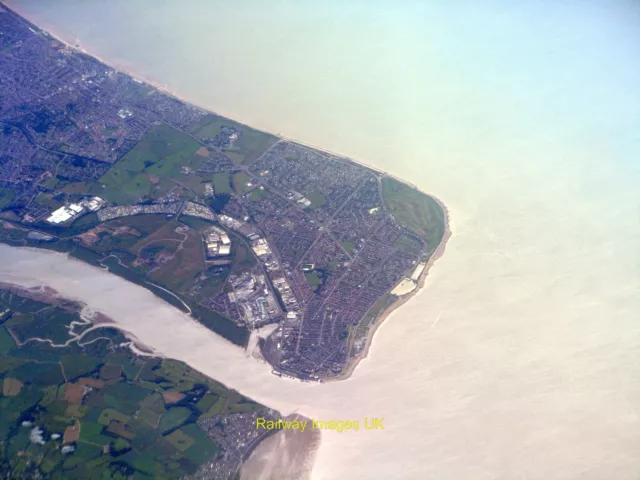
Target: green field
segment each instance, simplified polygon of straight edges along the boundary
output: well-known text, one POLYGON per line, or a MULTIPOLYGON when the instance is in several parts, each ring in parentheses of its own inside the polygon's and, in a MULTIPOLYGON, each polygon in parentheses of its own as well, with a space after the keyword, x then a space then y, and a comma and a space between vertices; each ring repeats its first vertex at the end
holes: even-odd
POLYGON ((165 411, 161 416, 158 429, 164 434, 174 430, 185 423, 188 418, 193 414, 191 409, 184 407, 175 407, 165 411))
POLYGON ((204 262, 204 250, 201 237, 190 229, 186 234, 186 239, 182 244, 183 248, 175 252, 173 257, 153 272, 149 274, 149 278, 153 281, 160 284, 173 291, 178 293, 185 294, 188 290, 197 275, 206 270, 206 266, 204 262))
POLYGON ((394 246, 400 250, 410 254, 419 254, 423 247, 423 243, 415 237, 411 235, 403 234, 394 241, 394 246))
POLYGON ((14 342, 11 336, 8 332, 4 326, 0 326, 0 355, 5 355, 14 347, 14 342))
MULTIPOLYGON (((99 330, 107 339, 81 347, 74 343, 64 348, 53 348, 41 343, 31 343, 19 348, 0 324, 0 478, 136 479, 143 478, 179 479, 194 473, 204 462, 213 462, 220 448, 195 423, 200 416, 256 411, 264 408, 179 362, 161 359, 134 356, 130 351, 116 346, 125 340, 121 333, 109 328, 99 330), (165 404, 161 392, 183 392, 185 396, 177 403, 165 404), (60 453, 63 442, 72 427, 77 431, 77 437, 69 437, 68 444, 76 450, 67 454, 60 453), (34 427, 43 430, 43 444, 28 441, 34 427), (74 379, 64 377, 62 366, 81 375, 74 379), (66 435, 60 439, 52 438, 51 434, 66 435), (80 387, 87 384, 92 386, 88 391, 80 387)), ((45 313, 56 309, 34 310, 44 305, 0 290, 0 310, 9 309, 9 317, 42 314, 42 321, 63 330, 59 317, 47 318, 45 313)), ((79 318, 75 313, 68 321, 79 318)), ((52 331, 51 336, 57 336, 61 333, 52 331)))
POLYGON ((57 209, 64 205, 64 199, 64 195, 54 195, 50 193, 41 193, 35 198, 35 202, 39 204, 47 207, 53 210, 57 209))
POLYGON ((179 220, 180 223, 185 225, 192 229, 196 232, 201 233, 209 229, 214 225, 219 225, 218 223, 213 221, 197 217, 187 216, 181 216, 179 220))
POLYGON ((13 191, 7 188, 0 188, 0 209, 1 209, 7 206, 11 202, 13 198, 13 191))
MULTIPOLYGON (((94 185, 70 184, 63 190, 73 194, 89 191, 119 205, 126 205, 160 198, 176 187, 184 187, 180 195, 186 197, 203 197, 205 183, 212 181, 216 196, 236 193, 241 194, 245 192, 250 178, 245 172, 229 173, 214 173, 212 179, 209 175, 193 174, 205 160, 195 152, 202 146, 196 139, 169 126, 162 124, 151 128, 138 144, 121 159, 94 185), (185 168, 190 168, 191 172, 185 173, 185 168)), ((277 138, 248 128, 222 118, 211 115, 203 118, 193 129, 197 137, 204 139, 217 135, 223 126, 235 126, 242 129, 242 134, 231 149, 227 149, 226 154, 235 161, 240 164, 252 161, 277 140, 277 138)))
POLYGON ((175 220, 169 220, 163 215, 139 215, 105 222, 98 229, 99 240, 88 248, 98 253, 108 254, 118 250, 122 263, 127 264, 129 268, 147 276, 152 281, 180 294, 191 286, 195 276, 206 270, 202 240, 199 234, 194 229, 181 233, 175 232, 182 224, 175 220))
POLYGON ((194 198, 194 193, 196 198, 203 197, 205 192, 205 184, 209 182, 209 178, 193 175, 189 175, 181 173, 173 176, 172 179, 174 183, 187 188, 189 192, 182 195, 185 198, 194 198))
POLYGON ((100 196, 113 203, 120 205, 126 205, 135 203, 139 200, 143 199, 150 193, 151 185, 150 181, 147 175, 142 174, 125 170, 117 167, 112 167, 99 181, 102 187, 100 196))
POLYGON ((444 212, 434 199, 409 186, 391 178, 383 178, 382 185, 383 198, 388 208, 398 223, 419 236, 427 242, 429 250, 434 250, 443 238, 445 225, 444 212))
POLYGON ((269 134, 255 130, 249 127, 219 116, 211 114, 204 117, 195 125, 190 130, 195 136, 201 139, 213 138, 220 133, 222 127, 228 127, 234 128, 242 133, 231 149, 225 149, 225 153, 235 162, 240 165, 241 164, 248 165, 258 158, 265 150, 278 141, 278 138, 269 134))
POLYGON ((241 238, 241 237, 231 232, 228 232, 232 243, 232 256, 233 260, 232 269, 233 273, 238 272, 252 268, 257 264, 257 259, 249 247, 241 238))
POLYGON ((267 195, 267 191, 262 187, 258 187, 260 188, 257 188, 252 191, 251 192, 249 196, 249 200, 253 201, 257 201, 256 202, 261 200, 267 195))
POLYGON ((357 247, 357 246, 354 242, 349 240, 346 240, 341 243, 343 249, 348 253, 352 253, 357 247))
POLYGON ((83 182, 70 182, 58 187, 57 190, 70 194, 86 194, 90 191, 91 185, 87 183, 83 182))
POLYGON ((233 192, 231 185, 231 175, 228 173, 215 173, 213 176, 213 186, 215 195, 226 194, 232 194, 233 192))
POLYGON ((320 192, 315 191, 306 195, 306 197, 311 203, 310 207, 315 208, 319 208, 325 205, 327 201, 327 199, 320 192))
POLYGON ((167 176, 179 171, 181 166, 194 155, 200 146, 197 141, 181 132, 165 124, 161 124, 151 128, 137 145, 115 164, 120 169, 148 173, 163 176, 167 176))
POLYGON ((323 279, 321 275, 318 271, 314 270, 314 271, 304 273, 306 279, 310 286, 314 291, 318 289, 323 283, 323 279))
POLYGON ((82 355, 61 355, 60 361, 65 373, 66 379, 72 380, 82 375, 88 374, 97 368, 101 362, 91 357, 86 357, 82 355))
POLYGON ((236 194, 241 195, 246 191, 248 187, 248 183, 250 183, 251 179, 247 173, 243 171, 237 172, 232 175, 231 182, 233 189, 236 194))
POLYGON ((165 184, 160 190, 150 180, 155 177, 166 179, 178 177, 182 168, 189 165, 200 145, 195 139, 165 124, 161 124, 151 128, 137 145, 113 166, 98 182, 104 186, 101 190, 101 196, 114 203, 121 205, 135 203, 139 200, 145 200, 155 196, 159 196, 167 190, 169 186, 165 184))

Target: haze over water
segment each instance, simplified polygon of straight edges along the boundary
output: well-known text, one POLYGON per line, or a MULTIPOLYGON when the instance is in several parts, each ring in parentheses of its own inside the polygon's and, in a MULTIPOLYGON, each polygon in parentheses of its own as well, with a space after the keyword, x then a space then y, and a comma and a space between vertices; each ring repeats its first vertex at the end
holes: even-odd
POLYGON ((432 270, 425 288, 378 329, 370 354, 348 381, 317 386, 280 380, 223 343, 192 328, 180 313, 162 305, 145 291, 58 256, 37 257, 0 248, 0 278, 35 277, 80 296, 138 330, 140 339, 269 405, 327 419, 361 419, 365 416, 385 417, 385 431, 324 434, 313 472, 316 479, 372 478, 467 479, 637 479, 640 474, 640 57, 640 3, 606 0, 514 2, 503 1, 379 2, 297 1, 265 2, 20 0, 11 2, 31 19, 98 56, 163 85, 188 100, 257 127, 351 156, 411 182, 442 199, 449 208, 453 233, 445 253, 432 270), (166 321, 169 338, 141 312, 156 311, 166 321), (93 284, 68 280, 73 275, 96 280, 93 284))

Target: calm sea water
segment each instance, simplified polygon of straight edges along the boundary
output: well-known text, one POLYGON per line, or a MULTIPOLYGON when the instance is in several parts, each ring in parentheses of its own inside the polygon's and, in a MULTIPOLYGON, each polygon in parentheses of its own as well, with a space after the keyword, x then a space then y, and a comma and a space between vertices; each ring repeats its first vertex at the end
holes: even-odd
POLYGON ((385 431, 324 434, 312 475, 318 479, 369 478, 472 479, 637 479, 640 474, 640 59, 640 3, 633 1, 593 0, 381 2, 243 1, 230 2, 125 0, 13 0, 33 20, 100 57, 162 85, 189 100, 258 127, 351 156, 406 179, 441 198, 450 209, 453 234, 444 256, 436 264, 423 291, 379 328, 369 356, 348 382, 314 386, 278 380, 265 368, 195 329, 176 311, 166 309, 143 291, 53 255, 34 263, 34 252, 16 254, 0 248, 4 277, 38 277, 103 308, 135 329, 142 340, 271 405, 325 418, 360 419, 365 416, 385 417, 385 431), (167 316, 162 331, 136 309, 144 298, 167 316), (103 298, 129 300, 127 312, 103 298), (93 279, 93 289, 72 277, 93 279))

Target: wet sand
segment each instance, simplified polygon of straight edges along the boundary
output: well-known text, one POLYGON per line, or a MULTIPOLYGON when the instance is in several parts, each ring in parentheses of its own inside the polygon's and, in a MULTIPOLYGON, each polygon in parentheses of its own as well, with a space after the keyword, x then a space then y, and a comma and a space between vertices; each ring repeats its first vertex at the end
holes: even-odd
MULTIPOLYGON (((394 311, 407 302, 422 289, 431 265, 443 254, 447 241, 451 234, 449 227, 449 212, 444 203, 432 195, 422 192, 433 199, 444 212, 444 235, 441 241, 429 259, 426 267, 422 273, 416 289, 401 296, 389 307, 379 315, 367 338, 363 353, 353 361, 348 364, 340 375, 327 381, 338 381, 346 379, 353 373, 359 362, 366 358, 374 335, 378 328, 390 313, 394 311)), ((161 85, 148 78, 140 78, 117 62, 109 62, 83 49, 78 39, 74 40, 60 36, 38 20, 38 26, 54 38, 73 50, 93 56, 106 65, 141 82, 146 83, 171 96, 202 111, 212 112, 190 102, 185 97, 174 91, 168 90, 166 85, 161 85)), ((345 157, 340 154, 315 146, 291 139, 285 139, 327 154, 338 157, 349 163, 355 163, 366 169, 374 171, 381 175, 393 178, 416 189, 421 190, 416 185, 360 161, 345 157)), ((19 6, 10 2, 5 2, 19 13, 24 15, 19 6)), ((279 133, 260 130, 266 133, 284 139, 279 133)), ((174 296, 171 292, 150 282, 146 282, 174 296)), ((191 310, 182 300, 176 297, 189 311, 191 310)), ((240 124, 240 121, 233 119, 240 124)))
POLYGON ((431 196, 443 210, 445 222, 444 229, 444 234, 440 243, 430 257, 418 280, 418 284, 416 289, 404 295, 400 296, 388 307, 382 311, 372 326, 363 350, 362 355, 354 361, 350 362, 342 374, 334 380, 328 381, 338 381, 346 379, 350 377, 360 363, 368 357, 370 349, 379 328, 390 315, 408 302, 418 294, 424 288, 430 271, 439 258, 443 256, 445 252, 447 244, 452 234, 449 225, 450 221, 449 212, 445 204, 435 197, 431 196))
MULTIPOLYGON (((198 365, 202 371, 275 408, 331 418, 385 417, 385 432, 356 434, 324 432, 312 474, 314 480, 392 478, 424 479, 635 480, 640 472, 640 384, 636 378, 640 355, 639 183, 640 65, 638 54, 640 8, 637 2, 621 0, 585 2, 455 2, 319 2, 219 4, 109 0, 96 2, 19 0, 21 5, 56 30, 79 35, 86 49, 167 85, 193 102, 250 124, 358 159, 409 181, 445 200, 450 211, 452 236, 420 292, 381 323, 366 358, 347 380, 317 386, 279 379, 264 368, 243 362, 244 352, 228 351, 202 331, 192 335, 179 316, 166 323, 163 310, 147 302, 145 294, 128 285, 115 301, 137 309, 141 302, 157 316, 155 332, 131 321, 129 313, 91 298, 159 349, 198 365), (157 331, 174 324, 173 346, 157 331)), ((93 275, 66 263, 50 275, 43 266, 36 273, 43 280, 67 283, 66 274, 93 275)), ((82 285, 69 290, 71 294, 94 295, 82 285)), ((116 288, 110 279, 99 277, 104 288, 116 288)))
MULTIPOLYGON (((444 253, 447 241, 451 235, 449 228, 449 211, 443 202, 432 195, 421 192, 431 197, 440 207, 444 214, 444 234, 440 244, 436 247, 418 281, 416 289, 398 297, 396 301, 379 315, 370 331, 370 335, 367 338, 362 354, 348 364, 340 375, 327 381, 339 381, 349 378, 360 362, 367 357, 370 345, 377 330, 382 323, 391 313, 399 308, 416 295, 423 287, 432 264, 444 253)), ((101 58, 93 55, 99 60, 110 67, 139 81, 146 83, 179 100, 203 111, 208 111, 201 107, 191 103, 184 97, 173 91, 168 90, 166 86, 160 85, 152 80, 137 78, 133 73, 117 63, 110 63, 101 58)), ((342 159, 348 163, 354 163, 385 176, 395 179, 416 189, 420 190, 416 185, 362 162, 344 156, 320 147, 307 144, 291 139, 286 140, 291 141, 342 159)), ((69 48, 87 54, 91 54, 81 47, 77 39, 73 42, 55 34, 44 25, 38 25, 54 38, 64 44, 69 48)), ((20 7, 7 2, 13 8, 21 14, 20 7)), ((261 130, 264 132, 285 139, 277 133, 261 130)), ((168 290, 151 283, 147 282, 171 294, 168 290)), ((176 298, 184 304, 177 296, 176 298)), ((186 309, 190 308, 185 304, 186 309)))
MULTIPOLYGON (((244 463, 240 471, 242 480, 306 480, 310 477, 316 452, 320 442, 321 434, 319 430, 305 429, 305 432, 290 430, 282 430, 264 439, 252 453, 248 460, 244 463)), ((292 415, 285 420, 293 420, 310 421, 305 417, 298 415, 292 415)))

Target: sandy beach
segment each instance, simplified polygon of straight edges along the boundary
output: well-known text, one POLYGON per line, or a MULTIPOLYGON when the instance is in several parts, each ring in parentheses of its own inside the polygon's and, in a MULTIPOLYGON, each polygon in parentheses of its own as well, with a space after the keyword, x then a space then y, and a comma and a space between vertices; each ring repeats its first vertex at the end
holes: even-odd
POLYGON ((11 1, 51 30, 78 38, 82 47, 209 109, 251 125, 364 162, 418 186, 446 203, 452 234, 420 290, 379 324, 364 361, 343 381, 312 385, 274 376, 268 367, 210 334, 147 291, 66 258, 1 247, 3 280, 27 282, 25 274, 85 301, 116 320, 164 355, 177 357, 255 400, 288 413, 296 411, 317 418, 358 419, 364 415, 385 417, 385 431, 378 434, 323 433, 312 473, 313 480, 398 478, 419 479, 636 480, 640 471, 640 434, 636 424, 640 402, 637 366, 640 362, 639 196, 640 62, 638 55, 640 8, 630 0, 505 3, 501 0, 448 2, 312 2, 155 2, 151 0, 11 1))
POLYGON ((347 379, 352 375, 360 363, 368 357, 371 346, 378 330, 389 316, 416 296, 424 287, 430 271, 439 258, 443 256, 448 242, 451 236, 449 212, 444 203, 432 195, 430 197, 437 202, 444 212, 445 225, 443 238, 440 243, 430 257, 426 265, 419 278, 417 288, 413 291, 399 297, 388 307, 382 311, 371 327, 370 333, 364 346, 362 354, 356 360, 349 363, 347 367, 341 375, 334 379, 327 380, 327 382, 339 381, 347 379))
MULTIPOLYGON (((321 147, 305 143, 292 139, 285 138, 278 133, 259 129, 248 125, 252 128, 288 141, 311 148, 350 163, 354 163, 362 167, 410 186, 430 197, 440 206, 444 214, 444 234, 442 240, 430 257, 427 264, 420 277, 417 288, 412 292, 398 297, 396 301, 379 315, 371 329, 363 350, 363 354, 355 361, 348 364, 343 373, 327 382, 344 380, 350 377, 359 363, 367 357, 374 336, 379 327, 390 314, 412 299, 423 287, 429 272, 435 261, 443 255, 451 233, 449 226, 449 211, 443 201, 426 192, 422 192, 418 186, 398 177, 379 169, 365 161, 353 159, 321 147)), ((32 18, 39 28, 71 49, 92 56, 111 68, 129 76, 140 82, 145 83, 201 111, 209 113, 217 113, 198 105, 193 104, 178 92, 169 90, 166 86, 160 84, 152 79, 137 76, 132 71, 121 64, 105 60, 84 49, 77 39, 66 38, 52 30, 46 23, 41 23, 39 18, 32 18)), ((9 1, 5 3, 20 14, 24 14, 17 5, 9 1)), ((170 293, 167 289, 153 285, 170 293)), ((240 120, 232 119, 236 122, 242 124, 240 120)))
MULTIPOLYGON (((121 62, 102 58, 92 51, 88 51, 82 43, 79 38, 73 38, 57 31, 43 19, 32 15, 20 8, 19 3, 8 0, 0 0, 0 4, 4 4, 22 16, 34 25, 35 29, 39 30, 61 43, 71 50, 88 55, 96 59, 108 67, 116 71, 126 75, 141 83, 146 84, 186 104, 203 112, 210 113, 217 115, 226 116, 208 108, 203 107, 189 100, 189 95, 171 88, 164 84, 160 83, 154 79, 136 72, 134 66, 129 66, 121 62)), ((245 125, 262 132, 282 138, 279 134, 248 125, 240 120, 233 119, 238 124, 245 125)))

